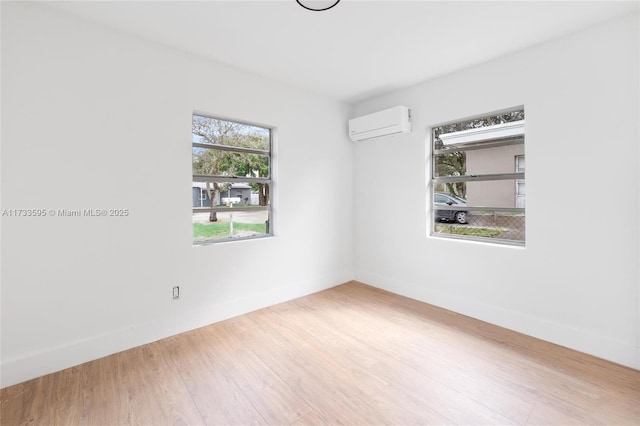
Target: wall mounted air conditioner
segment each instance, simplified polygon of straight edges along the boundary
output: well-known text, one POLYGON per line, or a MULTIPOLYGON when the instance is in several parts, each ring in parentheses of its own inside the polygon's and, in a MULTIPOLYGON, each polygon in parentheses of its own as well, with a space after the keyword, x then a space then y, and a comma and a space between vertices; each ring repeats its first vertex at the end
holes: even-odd
POLYGON ((354 141, 361 141, 391 135, 411 132, 411 120, 410 109, 405 106, 398 106, 349 120, 349 136, 354 141))

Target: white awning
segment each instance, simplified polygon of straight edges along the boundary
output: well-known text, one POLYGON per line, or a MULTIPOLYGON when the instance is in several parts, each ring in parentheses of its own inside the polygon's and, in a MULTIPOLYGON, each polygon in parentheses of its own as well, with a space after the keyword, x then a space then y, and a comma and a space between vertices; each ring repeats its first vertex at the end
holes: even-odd
POLYGON ((524 135, 524 130, 525 120, 518 121, 483 127, 448 133, 438 135, 445 146, 450 145, 455 145, 480 142, 484 141, 516 137, 524 135))

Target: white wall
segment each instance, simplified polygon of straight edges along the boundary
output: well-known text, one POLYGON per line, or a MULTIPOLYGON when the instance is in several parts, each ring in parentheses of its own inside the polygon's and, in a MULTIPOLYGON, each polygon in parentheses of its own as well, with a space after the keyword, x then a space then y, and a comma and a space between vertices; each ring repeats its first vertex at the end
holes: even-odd
POLYGON ((353 279, 352 186, 353 145, 346 136, 347 106, 253 75, 78 20, 38 6, 2 3, 2 208, 43 208, 48 209, 129 208, 130 217, 2 218, 2 387, 258 308, 318 291, 353 279), (275 238, 193 248, 191 244, 191 113, 195 111, 276 127, 274 217, 275 238), (181 285, 181 300, 171 300, 171 286, 181 285), (302 199, 312 189, 315 196, 302 199))
POLYGON ((358 280, 496 324, 639 369, 639 273, 640 169, 639 152, 639 35, 637 15, 621 19, 497 60, 357 105, 356 116, 400 104, 412 107, 414 133, 380 141, 358 143, 355 155, 356 202, 355 206, 356 276, 358 280), (523 104, 526 112, 527 200, 527 239, 525 249, 427 237, 428 136, 431 126, 523 104), (391 193, 408 202, 390 203, 385 195, 391 193), (414 193, 422 193, 422 198, 415 201, 414 193))

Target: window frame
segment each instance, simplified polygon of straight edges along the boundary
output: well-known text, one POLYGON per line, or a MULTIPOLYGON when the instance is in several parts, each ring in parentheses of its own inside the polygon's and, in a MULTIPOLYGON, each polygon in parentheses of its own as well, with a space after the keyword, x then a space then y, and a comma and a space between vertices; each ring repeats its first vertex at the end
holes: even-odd
MULTIPOLYGON (((436 163, 438 155, 518 145, 522 143, 524 151, 525 142, 524 119, 522 121, 523 130, 521 135, 512 134, 508 131, 495 138, 486 138, 482 135, 479 139, 469 143, 469 139, 463 137, 465 141, 457 145, 453 144, 449 147, 436 148, 436 130, 444 126, 464 123, 482 118, 495 117, 504 114, 521 111, 524 113, 524 106, 492 113, 484 114, 469 118, 451 121, 433 126, 430 133, 431 175, 429 179, 430 195, 428 203, 430 207, 430 231, 429 236, 433 237, 480 242, 502 245, 526 246, 526 226, 523 230, 523 240, 505 239, 454 234, 450 233, 436 232, 436 226, 438 217, 437 210, 461 210, 454 205, 448 206, 437 205, 435 200, 437 184, 476 182, 493 182, 503 180, 514 180, 516 187, 519 182, 525 183, 525 170, 517 171, 517 157, 521 156, 524 160, 525 154, 516 156, 513 172, 478 174, 468 174, 456 176, 436 176, 436 163)), ((526 212, 524 207, 515 207, 518 197, 514 197, 514 207, 468 206, 463 207, 466 212, 483 211, 490 211, 494 213, 522 213, 526 224, 526 212)), ((472 130, 480 134, 484 133, 481 129, 488 128, 492 126, 483 126, 472 130)), ((458 131, 453 133, 463 133, 466 131, 458 131)))
MULTIPOLYGON (((249 184, 253 183, 266 184, 268 188, 269 198, 268 206, 253 206, 249 207, 241 202, 235 205, 219 207, 213 205, 214 199, 209 200, 213 206, 197 207, 192 207, 192 218, 194 213, 209 213, 213 212, 220 213, 248 212, 267 211, 266 233, 262 234, 240 237, 229 236, 225 238, 206 240, 197 242, 192 240, 193 247, 221 243, 268 238, 274 236, 273 223, 273 161, 274 127, 234 119, 224 118, 195 111, 191 114, 192 121, 196 116, 201 118, 223 121, 267 130, 269 134, 268 150, 247 148, 218 144, 197 142, 193 140, 193 132, 191 147, 205 149, 209 150, 266 156, 269 167, 268 177, 259 177, 220 175, 194 174, 192 164, 192 182, 211 183, 226 183, 249 184)), ((202 187, 200 191, 208 191, 202 187)))

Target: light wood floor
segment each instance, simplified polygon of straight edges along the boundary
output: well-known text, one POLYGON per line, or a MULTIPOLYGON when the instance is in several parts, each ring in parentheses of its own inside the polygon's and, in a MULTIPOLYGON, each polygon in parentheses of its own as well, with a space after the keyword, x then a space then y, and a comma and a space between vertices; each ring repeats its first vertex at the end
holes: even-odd
POLYGON ((339 287, 242 316, 52 374, 1 390, 2 425, 39 424, 77 425, 258 424, 361 424, 496 424, 590 424, 605 425, 640 424, 640 372, 512 332, 431 306, 353 282, 339 287))

